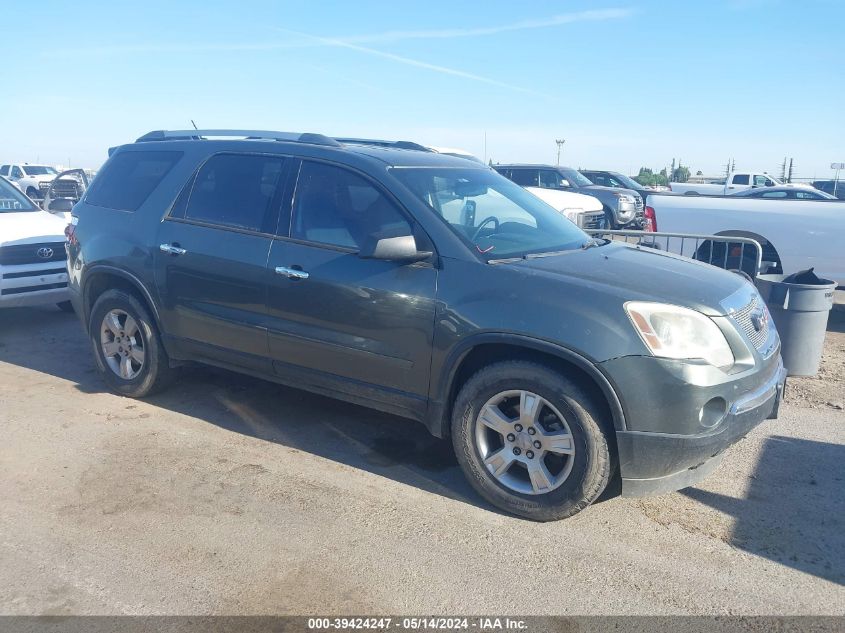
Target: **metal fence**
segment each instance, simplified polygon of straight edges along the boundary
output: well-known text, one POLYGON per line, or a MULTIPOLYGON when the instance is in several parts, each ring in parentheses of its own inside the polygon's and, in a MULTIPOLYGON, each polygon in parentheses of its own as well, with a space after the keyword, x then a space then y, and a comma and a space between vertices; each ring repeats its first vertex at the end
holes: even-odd
POLYGON ((586 229, 587 233, 594 237, 609 239, 678 254, 728 270, 742 270, 754 280, 761 271, 763 264, 763 248, 759 242, 751 238, 662 232, 647 232, 631 230, 612 230, 586 229))

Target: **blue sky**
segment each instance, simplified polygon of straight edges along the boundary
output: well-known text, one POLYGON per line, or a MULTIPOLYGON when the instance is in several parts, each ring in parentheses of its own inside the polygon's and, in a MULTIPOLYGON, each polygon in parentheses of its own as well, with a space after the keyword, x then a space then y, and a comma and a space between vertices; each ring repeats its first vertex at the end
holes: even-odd
POLYGON ((17 61, 6 67, 6 89, 0 100, 0 161, 35 161, 96 167, 104 160, 108 146, 128 142, 150 129, 185 129, 193 118, 200 127, 248 128, 407 139, 427 144, 460 147, 484 157, 495 161, 554 162, 557 138, 566 138, 562 163, 636 173, 641 164, 659 169, 678 157, 694 170, 717 174, 730 157, 740 167, 778 172, 785 156, 794 157, 797 176, 830 177, 829 162, 845 160, 845 79, 842 43, 845 30, 845 1, 723 0, 661 2, 632 0, 499 2, 277 0, 222 2, 41 0, 35 3, 3 3, 4 51, 17 61))

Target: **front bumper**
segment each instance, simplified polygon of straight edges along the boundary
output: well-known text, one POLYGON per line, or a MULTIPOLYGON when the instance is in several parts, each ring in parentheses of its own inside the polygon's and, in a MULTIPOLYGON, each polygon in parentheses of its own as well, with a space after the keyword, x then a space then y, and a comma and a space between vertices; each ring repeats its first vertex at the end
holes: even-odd
MULTIPOLYGON (((692 485, 708 476, 718 465, 725 450, 747 434, 764 420, 777 417, 785 386, 786 372, 778 354, 772 360, 771 366, 752 375, 757 384, 733 398, 726 398, 728 406, 724 416, 711 428, 697 434, 628 430, 616 430, 623 496, 645 496, 676 490, 692 485), (766 377, 760 382, 760 374, 766 377)), ((668 410, 678 412, 677 401, 685 397, 684 390, 689 398, 688 412, 697 412, 701 400, 712 398, 714 393, 731 394, 736 388, 736 384, 729 382, 717 385, 687 385, 682 389, 676 388, 672 396, 673 406, 668 410)), ((662 419, 659 425, 670 432, 672 419, 662 419)), ((690 416, 686 415, 684 420, 678 420, 681 426, 689 428, 690 416)), ((652 415, 661 415, 660 407, 653 407, 652 415)), ((748 377, 739 383, 747 384, 748 377)))

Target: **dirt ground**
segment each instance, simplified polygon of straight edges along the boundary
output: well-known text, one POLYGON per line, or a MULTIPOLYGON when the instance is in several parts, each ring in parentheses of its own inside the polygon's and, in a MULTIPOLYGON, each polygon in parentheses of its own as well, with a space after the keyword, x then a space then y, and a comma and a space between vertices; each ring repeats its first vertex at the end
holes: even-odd
POLYGON ((645 499, 608 498, 567 521, 539 525, 501 514, 481 500, 464 481, 446 442, 429 437, 421 425, 302 392, 216 370, 189 369, 175 388, 142 402, 107 393, 96 374, 86 340, 75 317, 47 308, 0 310, 0 614, 481 614, 845 614, 845 411, 841 410, 845 348, 845 311, 833 314, 820 376, 794 380, 779 419, 765 423, 729 451, 717 472, 699 485, 673 494, 645 499))

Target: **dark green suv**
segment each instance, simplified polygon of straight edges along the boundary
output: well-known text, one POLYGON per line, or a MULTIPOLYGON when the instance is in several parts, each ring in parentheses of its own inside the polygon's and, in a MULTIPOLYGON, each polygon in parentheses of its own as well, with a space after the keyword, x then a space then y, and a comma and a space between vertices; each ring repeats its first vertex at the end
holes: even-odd
POLYGON ((741 276, 674 255, 591 238, 562 215, 493 170, 470 161, 431 152, 412 143, 327 138, 323 135, 220 130, 149 133, 134 143, 116 148, 75 210, 68 234, 70 291, 104 381, 117 393, 141 398, 166 385, 185 362, 207 363, 422 421, 436 437, 451 437, 460 465, 476 490, 494 506, 541 521, 571 516, 595 500, 613 478, 621 478, 623 494, 649 494, 688 486, 713 471, 725 449, 763 420, 776 415, 784 379, 777 335, 756 289, 741 276))

